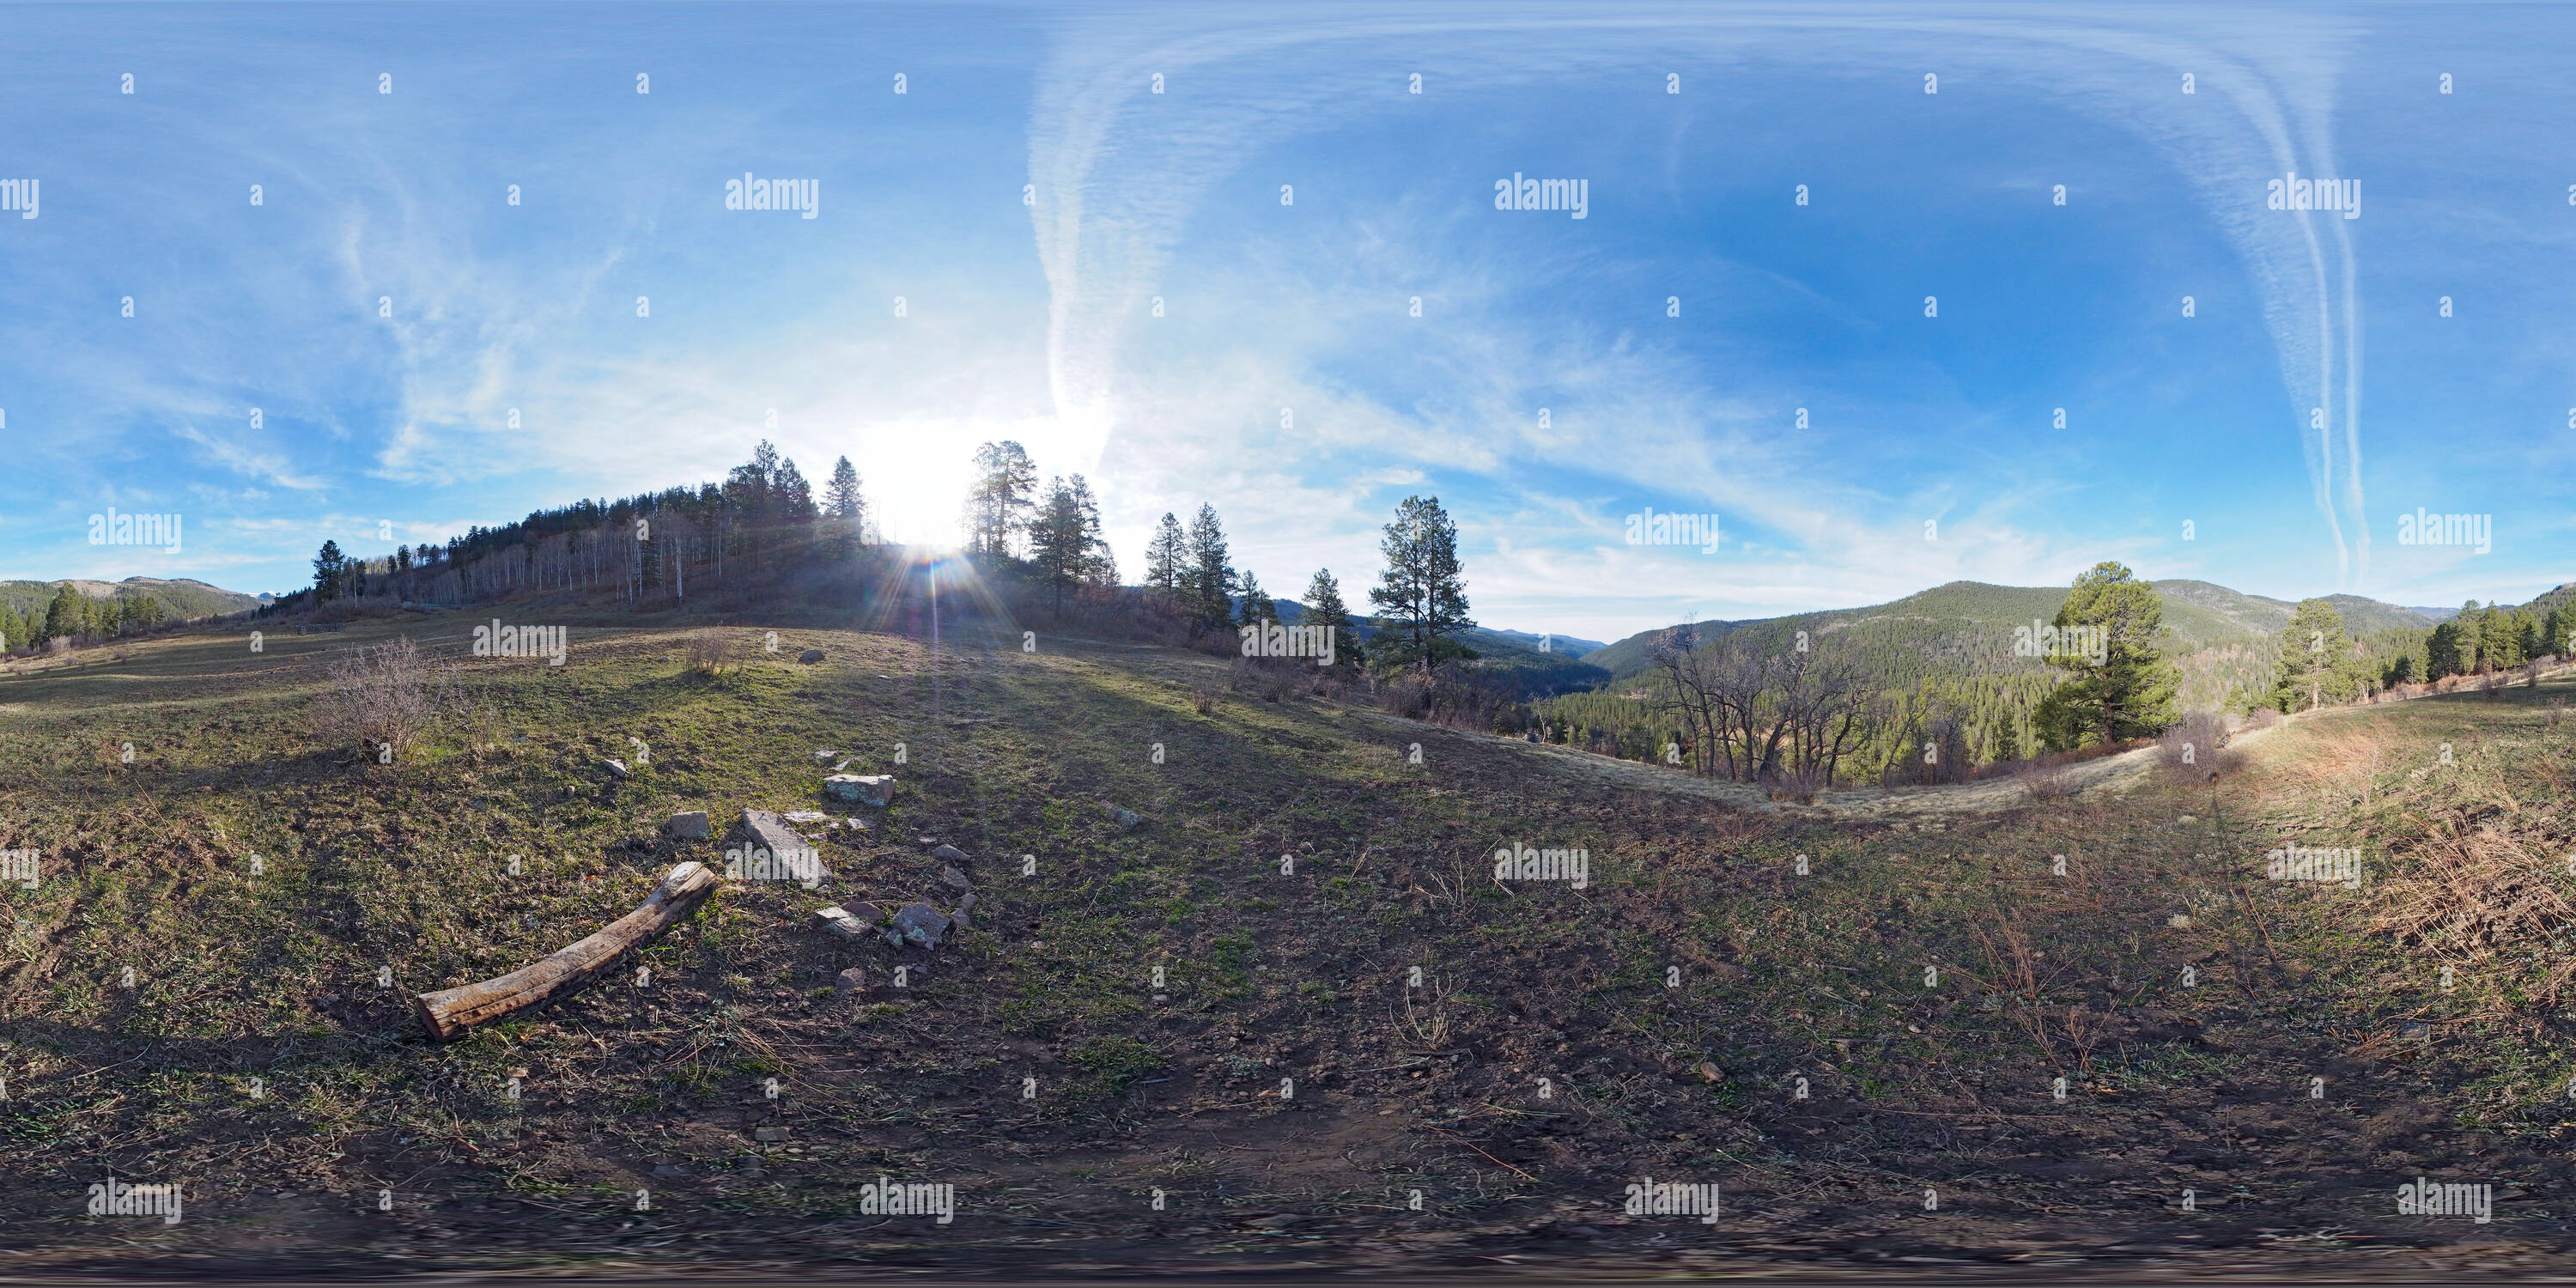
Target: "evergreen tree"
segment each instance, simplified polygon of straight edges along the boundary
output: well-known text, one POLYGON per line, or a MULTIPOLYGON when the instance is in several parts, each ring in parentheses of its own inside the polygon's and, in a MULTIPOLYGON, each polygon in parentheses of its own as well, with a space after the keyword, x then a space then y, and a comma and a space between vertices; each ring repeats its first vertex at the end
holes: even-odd
POLYGON ((1191 526, 1188 545, 1189 567, 1188 593, 1193 620, 1201 629, 1214 630, 1233 625, 1230 595, 1236 587, 1236 574, 1229 561, 1228 547, 1217 513, 1212 505, 1203 503, 1191 526))
POLYGON ((1101 581, 1104 570, 1114 579, 1114 563, 1107 562, 1107 545, 1100 532, 1098 509, 1086 482, 1079 474, 1052 479, 1034 517, 1027 523, 1031 567, 1052 593, 1055 610, 1061 615, 1064 594, 1081 583, 1101 581))
POLYGON ((1189 597, 1185 593, 1190 583, 1191 569, 1189 540, 1186 532, 1173 514, 1166 512, 1149 543, 1145 582, 1148 588, 1162 595, 1168 603, 1179 604, 1189 597))
POLYGON ((1036 474, 1033 462, 1018 442, 1006 441, 983 443, 975 453, 976 480, 968 500, 968 549, 971 554, 993 560, 1009 559, 1014 553, 1014 537, 1023 530, 1027 513, 1035 504, 1036 474))
POLYGON ((1335 578, 1329 569, 1318 569, 1304 594, 1306 610, 1300 624, 1331 629, 1336 668, 1355 669, 1364 662, 1363 646, 1351 619, 1335 578))
POLYGON ((1254 573, 1247 569, 1242 575, 1238 624, 1245 625, 1277 620, 1276 604, 1260 586, 1254 573))
POLYGON ((2104 561, 2078 577, 2053 622, 2058 629, 2081 628, 2101 631, 2102 661, 2097 664, 2090 655, 2052 659, 2076 674, 2044 699, 2033 719, 2044 742, 2055 750, 2073 749, 2089 734, 2111 742, 2159 734, 2174 722, 2174 696, 2180 680, 2175 668, 2156 645, 2161 625, 2161 601, 2154 589, 2118 562, 2104 561))
POLYGON ((817 515, 810 485, 791 459, 782 458, 772 477, 772 495, 778 521, 789 524, 810 524, 817 515))
POLYGON ((1414 496, 1399 504, 1396 518, 1384 527, 1381 549, 1387 564, 1370 596, 1382 623, 1378 658, 1388 665, 1413 664, 1428 668, 1442 658, 1476 656, 1447 637, 1476 624, 1470 617, 1456 549, 1456 527, 1435 498, 1414 496))
POLYGON ((326 601, 339 597, 343 580, 348 570, 348 561, 334 540, 326 540, 313 563, 315 574, 315 600, 326 601))
POLYGON ((67 581, 60 588, 49 604, 46 616, 46 634, 48 639, 61 638, 69 639, 79 637, 89 628, 90 618, 85 598, 67 581))
POLYGON ((2354 643, 2347 633, 2339 612, 2324 598, 2303 599, 2282 631, 2278 644, 2273 705, 2284 712, 2350 699, 2356 687, 2352 657, 2354 643))
POLYGON ((845 554, 854 552, 864 539, 865 501, 860 489, 860 478, 846 455, 839 457, 826 488, 824 508, 836 531, 835 545, 845 554))

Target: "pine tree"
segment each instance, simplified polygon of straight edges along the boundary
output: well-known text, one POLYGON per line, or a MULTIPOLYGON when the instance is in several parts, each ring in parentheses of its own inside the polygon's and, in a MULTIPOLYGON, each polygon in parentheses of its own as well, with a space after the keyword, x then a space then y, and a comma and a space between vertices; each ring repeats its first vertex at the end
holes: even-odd
POLYGON ((1014 553, 1014 538, 1025 527, 1025 515, 1035 504, 1036 474, 1033 462, 1019 443, 1008 440, 981 444, 974 456, 977 478, 968 500, 968 549, 971 554, 993 560, 1009 559, 1014 553))
POLYGON ((1275 603, 1260 586, 1254 573, 1247 569, 1242 575, 1238 625, 1248 625, 1275 620, 1277 616, 1275 603))
POLYGON ((782 458, 772 475, 771 490, 777 521, 788 524, 809 524, 815 519, 815 507, 810 486, 792 459, 782 458))
POLYGON ((1148 544, 1145 586, 1162 595, 1167 603, 1180 604, 1188 598, 1186 591, 1190 583, 1190 546, 1187 534, 1174 515, 1167 511, 1148 544))
POLYGON ((1474 657, 1473 653, 1447 637, 1476 624, 1467 615, 1468 606, 1456 549, 1456 527, 1435 498, 1413 496, 1399 504, 1396 518, 1384 527, 1381 550, 1388 563, 1371 595, 1382 623, 1378 654, 1382 663, 1419 665, 1427 669, 1443 657, 1474 657))
POLYGON ((2076 674, 2044 698, 2033 718, 2044 743, 2056 750, 2072 749, 2089 735, 2113 742, 2160 733, 2174 722, 2174 696, 2179 683, 2178 673, 2156 644, 2161 625, 2161 600, 2152 587, 2116 561, 2104 561, 2078 577, 2052 623, 2060 630, 2076 628, 2100 632, 2101 662, 2088 655, 2051 659, 2076 674))
POLYGON ((348 562, 334 540, 326 540, 313 563, 315 574, 315 599, 321 602, 339 597, 343 577, 347 573, 348 562))
POLYGON ((46 616, 46 634, 48 638, 76 638, 89 629, 90 617, 84 597, 66 581, 49 604, 46 616))
POLYGON ((856 547, 863 539, 866 506, 859 476, 849 459, 844 455, 837 460, 826 489, 825 504, 827 514, 839 528, 841 545, 845 551, 856 547))
POLYGON ((1078 475, 1052 478, 1035 515, 1027 524, 1031 566, 1042 584, 1050 588, 1056 612, 1061 616, 1064 594, 1079 584, 1103 580, 1103 572, 1114 579, 1114 562, 1108 562, 1106 541, 1101 538, 1097 505, 1084 478, 1078 475))
POLYGON ((1320 569, 1314 575, 1304 595, 1306 610, 1300 624, 1331 630, 1336 669, 1356 669, 1364 660, 1363 647, 1339 590, 1338 583, 1329 569, 1320 569))
POLYGON ((1228 548, 1218 515, 1212 505, 1203 503, 1191 526, 1188 545, 1189 567, 1188 597, 1194 622, 1202 629, 1220 629, 1233 625, 1230 594, 1236 587, 1236 574, 1229 562, 1228 548))
POLYGON ((2352 660, 2353 642, 2347 634, 2339 612, 2324 598, 2303 599, 2279 636, 2273 704, 2285 712, 2351 698, 2355 687, 2352 660))

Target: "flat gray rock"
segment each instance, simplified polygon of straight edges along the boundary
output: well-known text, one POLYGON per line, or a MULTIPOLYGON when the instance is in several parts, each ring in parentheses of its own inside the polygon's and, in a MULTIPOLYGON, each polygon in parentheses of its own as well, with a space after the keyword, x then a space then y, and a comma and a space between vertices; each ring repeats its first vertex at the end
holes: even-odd
POLYGON ((704 811, 690 811, 675 814, 668 825, 673 835, 684 840, 706 840, 712 833, 710 815, 704 811))
POLYGON ((824 780, 824 791, 828 798, 882 808, 889 804, 896 780, 893 775, 862 775, 834 774, 824 780))
POLYGON ((897 913, 892 926, 887 932, 889 940, 897 945, 934 949, 953 926, 949 919, 930 904, 917 902, 904 905, 897 913))

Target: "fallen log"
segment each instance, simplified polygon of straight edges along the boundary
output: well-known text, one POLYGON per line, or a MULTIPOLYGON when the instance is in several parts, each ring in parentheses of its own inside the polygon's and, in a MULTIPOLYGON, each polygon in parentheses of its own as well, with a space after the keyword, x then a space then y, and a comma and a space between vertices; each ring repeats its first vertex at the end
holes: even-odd
POLYGON ((423 1025, 434 1041, 453 1041, 472 1028, 574 993, 608 970, 629 950, 648 944, 676 922, 688 916, 720 882, 718 875, 694 860, 674 867, 641 906, 598 932, 523 969, 498 978, 415 996, 416 1010, 423 1025))

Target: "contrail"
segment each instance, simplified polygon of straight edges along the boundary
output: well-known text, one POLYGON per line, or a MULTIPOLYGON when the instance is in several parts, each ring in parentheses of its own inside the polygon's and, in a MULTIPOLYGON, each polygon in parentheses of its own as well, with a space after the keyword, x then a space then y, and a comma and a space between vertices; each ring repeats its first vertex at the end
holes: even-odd
POLYGON ((1050 291, 1049 372, 1058 417, 1088 468, 1118 431, 1120 343, 1207 186, 1268 143, 1333 128, 1357 112, 1384 109, 1387 73, 1382 59, 1330 56, 1330 46, 1375 42, 1438 43, 1443 86, 1478 88, 1583 75, 1636 77, 1645 69, 1788 56, 1854 71, 1856 34, 1942 40, 1938 61, 2063 100, 2151 140, 2173 161, 2253 278, 2277 352, 2317 505, 2346 585, 2368 576, 2369 539, 2360 476, 2360 314, 2351 232, 2336 215, 2331 254, 2316 233, 2313 213, 2266 210, 2263 181, 2282 174, 2337 175, 2330 116, 2349 26, 2316 13, 2219 9, 2033 17, 2029 12, 1990 6, 1944 14, 1865 6, 1787 10, 1625 6, 1567 11, 1506 7, 1372 11, 1318 5, 1281 17, 1248 11, 1149 10, 1131 26, 1109 19, 1072 29, 1041 78, 1031 111, 1032 224, 1050 291), (1301 53, 1293 78, 1268 75, 1301 53), (1259 94, 1227 94, 1235 83, 1258 83, 1259 94), (1157 71, 1171 92, 1151 93, 1157 71))

